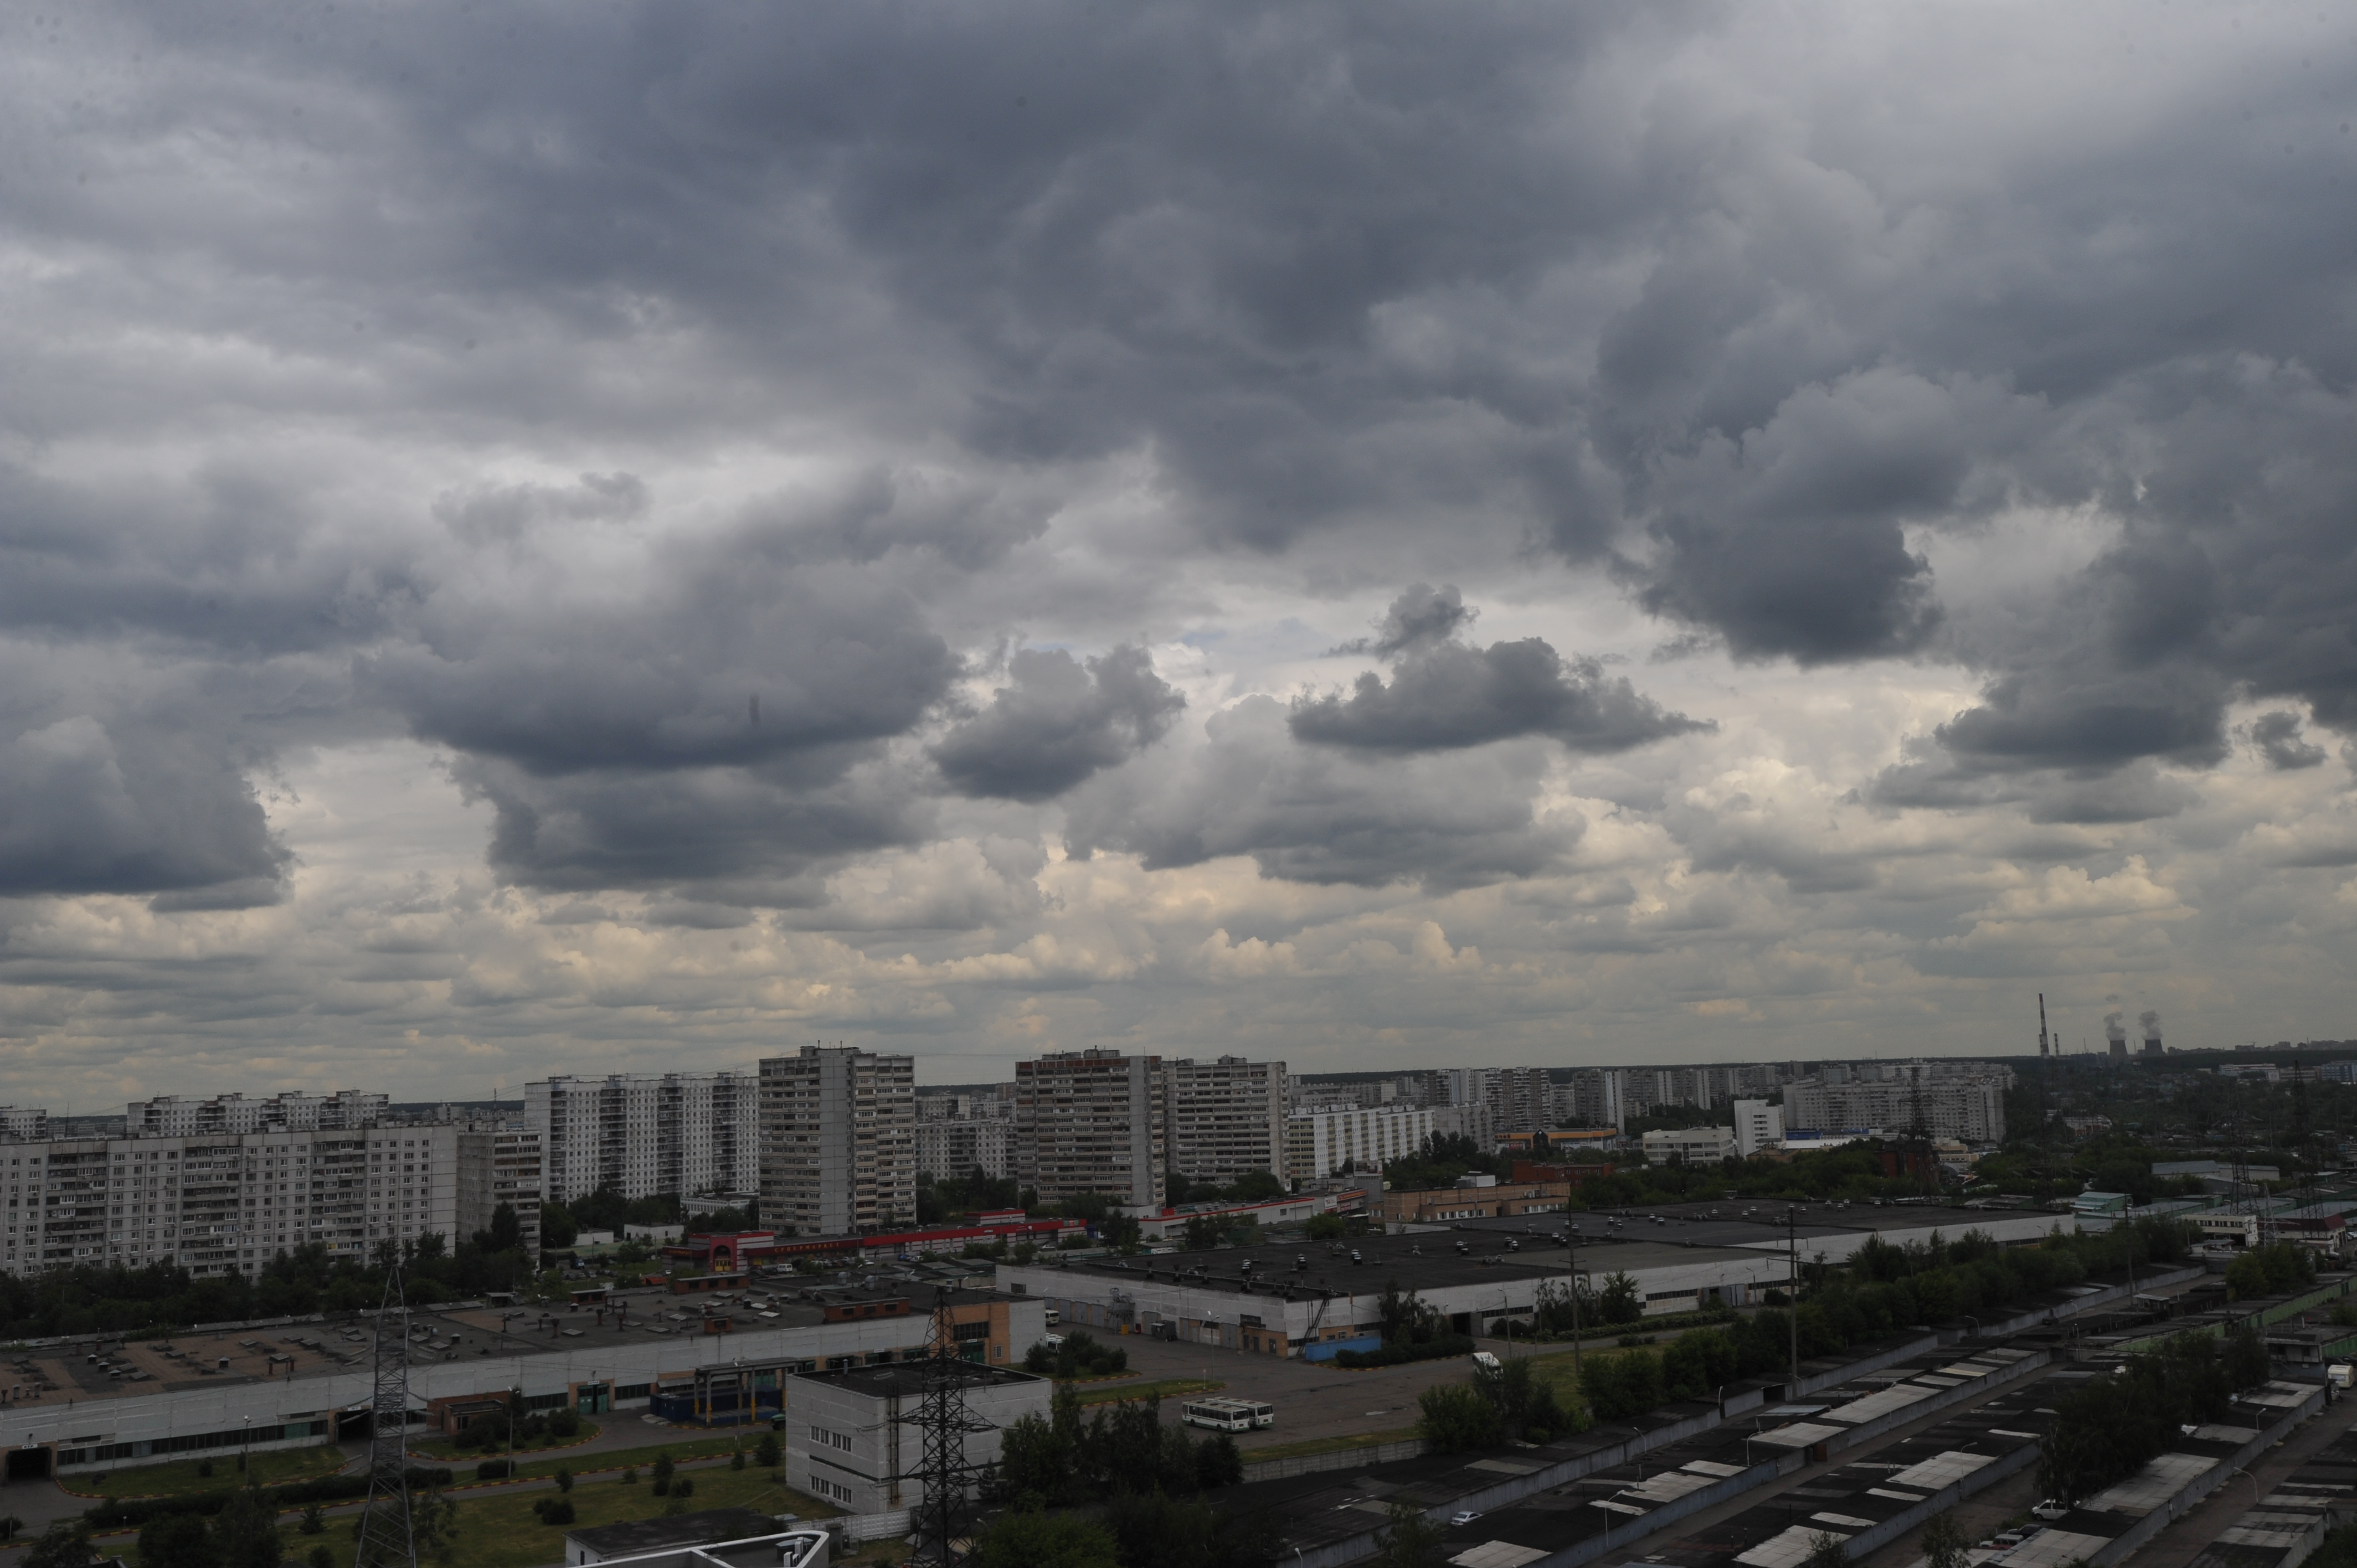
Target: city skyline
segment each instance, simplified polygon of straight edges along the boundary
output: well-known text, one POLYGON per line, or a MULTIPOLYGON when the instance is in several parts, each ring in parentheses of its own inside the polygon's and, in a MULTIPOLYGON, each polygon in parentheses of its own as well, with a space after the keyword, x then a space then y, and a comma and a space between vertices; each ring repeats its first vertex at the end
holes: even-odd
POLYGON ((1192 5, 756 13, 693 4, 491 16, 447 2, 307 16, 96 3, 22 22, 0 61, 7 391, 0 393, 0 1101, 83 1108, 220 1087, 472 1100, 553 1074, 716 1070, 822 1040, 916 1058, 916 1083, 989 1081, 1050 1050, 1281 1059, 1304 1071, 2024 1055, 2046 1022, 2071 1047, 2154 1026, 2177 1047, 2337 1036, 2357 934, 2356 322, 2345 306, 2357 231, 2357 42, 2339 15, 2019 5, 1254 12, 1192 5))

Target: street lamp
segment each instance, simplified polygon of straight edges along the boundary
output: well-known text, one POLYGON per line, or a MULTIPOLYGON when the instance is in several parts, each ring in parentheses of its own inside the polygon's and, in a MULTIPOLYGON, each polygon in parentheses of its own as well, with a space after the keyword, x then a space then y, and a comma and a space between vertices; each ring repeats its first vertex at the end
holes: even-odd
POLYGON ((243 1416, 242 1438, 240 1466, 240 1473, 250 1475, 250 1445, 252 1415, 243 1416))

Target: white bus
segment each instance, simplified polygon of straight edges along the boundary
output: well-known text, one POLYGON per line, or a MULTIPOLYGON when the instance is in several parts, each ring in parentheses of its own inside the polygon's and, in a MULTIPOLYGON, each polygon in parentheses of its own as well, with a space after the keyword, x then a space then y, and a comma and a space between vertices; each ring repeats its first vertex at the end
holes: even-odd
POLYGON ((1273 1406, 1265 1402, 1213 1397, 1186 1401, 1181 1407, 1181 1420, 1187 1424, 1228 1432, 1244 1432, 1258 1426, 1272 1426, 1275 1419, 1273 1406))

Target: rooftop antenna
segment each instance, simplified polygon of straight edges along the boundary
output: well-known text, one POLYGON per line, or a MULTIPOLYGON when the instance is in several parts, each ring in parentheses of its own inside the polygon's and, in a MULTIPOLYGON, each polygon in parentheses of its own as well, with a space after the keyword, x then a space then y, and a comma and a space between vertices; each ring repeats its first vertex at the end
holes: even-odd
POLYGON ((355 1568, 416 1568, 415 1544, 407 1476, 405 1433, 408 1402, 406 1381, 409 1319, 404 1294, 398 1242, 390 1247, 385 1285, 377 1321, 368 1492, 358 1527, 355 1568))

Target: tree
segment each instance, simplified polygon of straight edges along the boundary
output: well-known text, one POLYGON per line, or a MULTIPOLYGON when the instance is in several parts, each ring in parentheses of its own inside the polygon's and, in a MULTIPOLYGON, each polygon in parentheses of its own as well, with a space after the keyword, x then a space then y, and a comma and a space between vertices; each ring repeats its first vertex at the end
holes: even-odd
POLYGON ((1968 1568, 1967 1552, 1969 1541, 1955 1521, 1953 1510, 1943 1510, 1927 1524, 1921 1542, 1924 1568, 1968 1568))
POLYGON ((1817 1532, 1811 1537, 1811 1550, 1803 1560, 1803 1568, 1845 1568, 1848 1562, 1844 1537, 1828 1532, 1817 1532))
POLYGON ((1208 1250, 1219 1244, 1224 1230, 1223 1222, 1212 1216, 1198 1215, 1189 1218, 1185 1224, 1184 1249, 1190 1251, 1208 1250))
POLYGON ((1427 1520, 1421 1511, 1406 1504, 1392 1503, 1387 1511, 1387 1524, 1376 1533, 1376 1552, 1371 1560, 1372 1568, 1438 1568, 1443 1561, 1444 1530, 1427 1520))
POLYGON ((576 1241, 579 1228, 575 1217, 565 1205, 550 1203, 544 1204, 540 1210, 541 1243, 544 1251, 569 1247, 576 1241))
POLYGON ((653 1493, 658 1496, 669 1495, 672 1487, 675 1466, 670 1454, 666 1452, 658 1455, 650 1468, 653 1493))
POLYGON ((756 1447, 755 1463, 762 1467, 775 1469, 781 1464, 781 1450, 775 1433, 773 1429, 763 1433, 756 1447))
POLYGON ((284 1544, 274 1509, 264 1504, 258 1492, 251 1486, 235 1490, 212 1523, 213 1557, 221 1568, 279 1568, 285 1557, 284 1544))
POLYGON ((1025 1510, 1002 1514, 978 1540, 974 1558, 974 1568, 1123 1568, 1113 1535, 1100 1525, 1074 1515, 1025 1510))
POLYGON ((1479 1389, 1462 1384, 1436 1386, 1418 1394, 1420 1414, 1416 1427, 1430 1453, 1448 1454, 1496 1446, 1501 1438, 1501 1423, 1496 1404, 1479 1389))
POLYGON ((1141 1228, 1138 1219, 1128 1216, 1112 1216, 1100 1222, 1101 1232, 1107 1245, 1123 1255, 1135 1255, 1141 1248, 1141 1228))
POLYGON ((512 1251, 522 1246, 522 1231, 520 1218, 512 1205, 502 1203, 495 1207, 487 1233, 490 1250, 496 1251, 512 1251))
POLYGON ((90 1527, 83 1519, 61 1520, 50 1525, 27 1551, 22 1568, 87 1568, 95 1555, 90 1544, 90 1527))
POLYGON ((1340 1214, 1322 1213, 1312 1216, 1307 1223, 1306 1233, 1308 1240, 1337 1240, 1347 1234, 1348 1225, 1340 1214))
POLYGON ((219 1568, 218 1550, 204 1519, 197 1514, 162 1516, 150 1521, 138 1531, 138 1553, 142 1568, 219 1568))
POLYGON ((1632 1323, 1643 1316, 1643 1301, 1636 1282, 1624 1271, 1615 1271, 1606 1276, 1598 1301, 1598 1316, 1603 1323, 1613 1326, 1632 1323))

